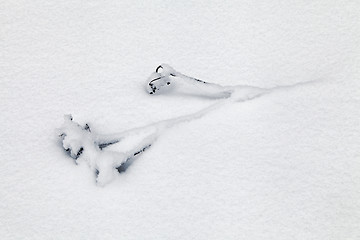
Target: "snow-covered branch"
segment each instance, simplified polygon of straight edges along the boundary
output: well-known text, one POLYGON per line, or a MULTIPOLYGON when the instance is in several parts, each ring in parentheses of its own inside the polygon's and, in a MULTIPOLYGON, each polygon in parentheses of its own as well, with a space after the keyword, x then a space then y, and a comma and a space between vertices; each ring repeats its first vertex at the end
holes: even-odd
POLYGON ((180 117, 161 121, 155 123, 118 133, 106 135, 92 133, 89 125, 82 126, 78 123, 74 122, 71 115, 65 115, 64 122, 58 133, 62 140, 63 147, 76 162, 86 162, 92 170, 96 173, 98 185, 104 185, 112 180, 117 173, 124 171, 136 157, 153 145, 156 140, 161 134, 165 130, 183 122, 188 122, 200 118, 209 112, 214 110, 226 103, 231 102, 246 101, 263 95, 272 92, 273 90, 290 88, 299 85, 281 86, 268 89, 242 85, 236 86, 223 86, 216 84, 208 83, 198 79, 190 77, 176 71, 167 64, 161 64, 150 77, 150 81, 147 86, 150 94, 164 92, 171 87, 187 89, 187 94, 192 94, 218 100, 216 103, 204 109, 194 113, 180 117), (106 147, 117 143, 128 137, 139 134, 148 135, 130 151, 117 152, 106 149, 106 147))

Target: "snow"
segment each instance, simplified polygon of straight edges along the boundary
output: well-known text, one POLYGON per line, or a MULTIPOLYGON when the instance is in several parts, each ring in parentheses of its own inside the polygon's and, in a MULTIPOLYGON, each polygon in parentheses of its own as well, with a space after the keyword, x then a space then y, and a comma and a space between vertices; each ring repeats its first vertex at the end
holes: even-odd
MULTIPOLYGON (((0 2, 0 93, 1 131, 0 232, 1 239, 275 239, 360 239, 360 123, 360 14, 360 4, 356 1, 224 1, 150 1, 66 1, 56 2, 40 1, 4 1, 0 2), (88 122, 92 133, 109 135, 196 113, 215 104, 216 108, 190 121, 185 121, 161 132, 152 146, 139 156, 124 173, 116 174, 101 188, 96 183, 94 174, 85 161, 78 164, 65 152, 56 131, 63 123, 63 114, 71 114, 82 127, 88 122), (149 95, 146 90, 146 78, 163 62, 186 75, 223 86, 244 85, 277 90, 250 100, 239 102, 200 97, 179 92, 149 95), (288 88, 275 88, 296 85, 288 88)), ((108 151, 126 153, 145 138, 141 134, 109 147, 108 151)))

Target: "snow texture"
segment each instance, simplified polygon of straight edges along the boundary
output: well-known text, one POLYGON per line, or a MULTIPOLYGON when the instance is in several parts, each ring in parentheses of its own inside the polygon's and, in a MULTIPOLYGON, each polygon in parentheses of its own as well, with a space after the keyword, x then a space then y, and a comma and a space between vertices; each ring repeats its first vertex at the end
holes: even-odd
POLYGON ((333 1, 326 0, 304 1, 134 1, 46 1, 2 0, 0 4, 0 128, 1 160, 0 203, 0 239, 281 239, 358 240, 360 236, 360 2, 355 0, 333 1), (149 94, 148 77, 163 62, 185 75, 173 76, 160 68, 154 76, 169 75, 170 85, 165 82, 155 94, 149 94), (270 90, 256 98, 242 99, 246 92, 224 91, 227 86, 252 86, 270 90), (76 157, 82 147, 76 145, 79 138, 92 144, 95 153, 86 158, 87 150, 76 157), (114 168, 142 147, 155 143, 131 160, 119 172, 114 168), (193 91, 194 86, 204 86, 201 82, 194 83, 185 76, 191 76, 216 86, 193 91), (170 119, 184 119, 158 132, 156 125, 170 119), (57 130, 63 123, 65 131, 72 128, 62 143, 57 130), (106 145, 117 133, 124 135, 120 142, 106 145), (62 115, 72 113, 75 120, 64 120, 62 115), (64 152, 64 143, 74 151, 64 152), (185 120, 194 113, 197 117, 185 120), (113 166, 114 158, 120 161, 113 166))

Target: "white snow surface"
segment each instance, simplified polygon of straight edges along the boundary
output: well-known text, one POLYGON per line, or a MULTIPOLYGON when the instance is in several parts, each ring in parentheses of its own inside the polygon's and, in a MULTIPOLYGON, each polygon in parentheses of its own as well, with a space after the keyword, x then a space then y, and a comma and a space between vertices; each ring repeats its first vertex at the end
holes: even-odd
MULTIPOLYGON (((0 186, 0 239, 289 239, 360 239, 360 2, 323 0, 307 1, 114 1, 47 1, 1 0, 0 5, 0 144, 1 177, 0 186), (244 85, 268 88, 312 81, 295 87, 281 89, 248 101, 228 102, 198 118, 175 126, 163 132, 149 149, 140 155, 127 170, 102 187, 96 184, 94 174, 85 164, 76 165, 64 150, 55 130, 63 124, 63 115, 71 113, 79 124, 89 123, 94 133, 111 134, 194 113, 215 104, 218 100, 183 94, 169 94, 149 95, 144 88, 147 77, 164 61, 184 74, 225 86, 244 85)), ((114 151, 126 151, 142 140, 134 138, 112 146, 114 151)))

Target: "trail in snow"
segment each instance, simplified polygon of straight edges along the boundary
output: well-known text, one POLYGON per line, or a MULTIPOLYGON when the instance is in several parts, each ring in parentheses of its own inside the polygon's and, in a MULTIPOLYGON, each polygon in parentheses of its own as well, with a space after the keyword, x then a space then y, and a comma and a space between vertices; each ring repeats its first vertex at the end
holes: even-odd
POLYGON ((133 162, 136 157, 154 144, 157 138, 166 130, 179 124, 192 121, 200 118, 208 113, 217 109, 224 104, 234 102, 244 102, 270 93, 276 90, 285 89, 289 89, 301 85, 312 83, 313 82, 304 82, 286 86, 278 86, 271 88, 263 88, 248 86, 222 86, 217 84, 209 83, 190 77, 176 71, 168 65, 163 64, 158 67, 155 72, 150 77, 150 81, 148 85, 148 90, 150 94, 162 92, 171 85, 174 85, 174 78, 183 80, 187 88, 188 93, 213 99, 218 99, 217 102, 204 109, 191 114, 154 123, 145 126, 132 129, 123 132, 107 135, 92 133, 90 128, 87 124, 83 127, 73 121, 71 115, 66 115, 64 123, 58 133, 62 139, 63 147, 77 163, 86 162, 91 169, 97 175, 96 180, 98 185, 102 186, 111 181, 117 173, 125 171, 129 165, 133 162), (123 152, 107 150, 106 147, 117 143, 129 137, 143 134, 147 135, 130 151, 123 152), (162 69, 161 74, 158 70, 162 69))

